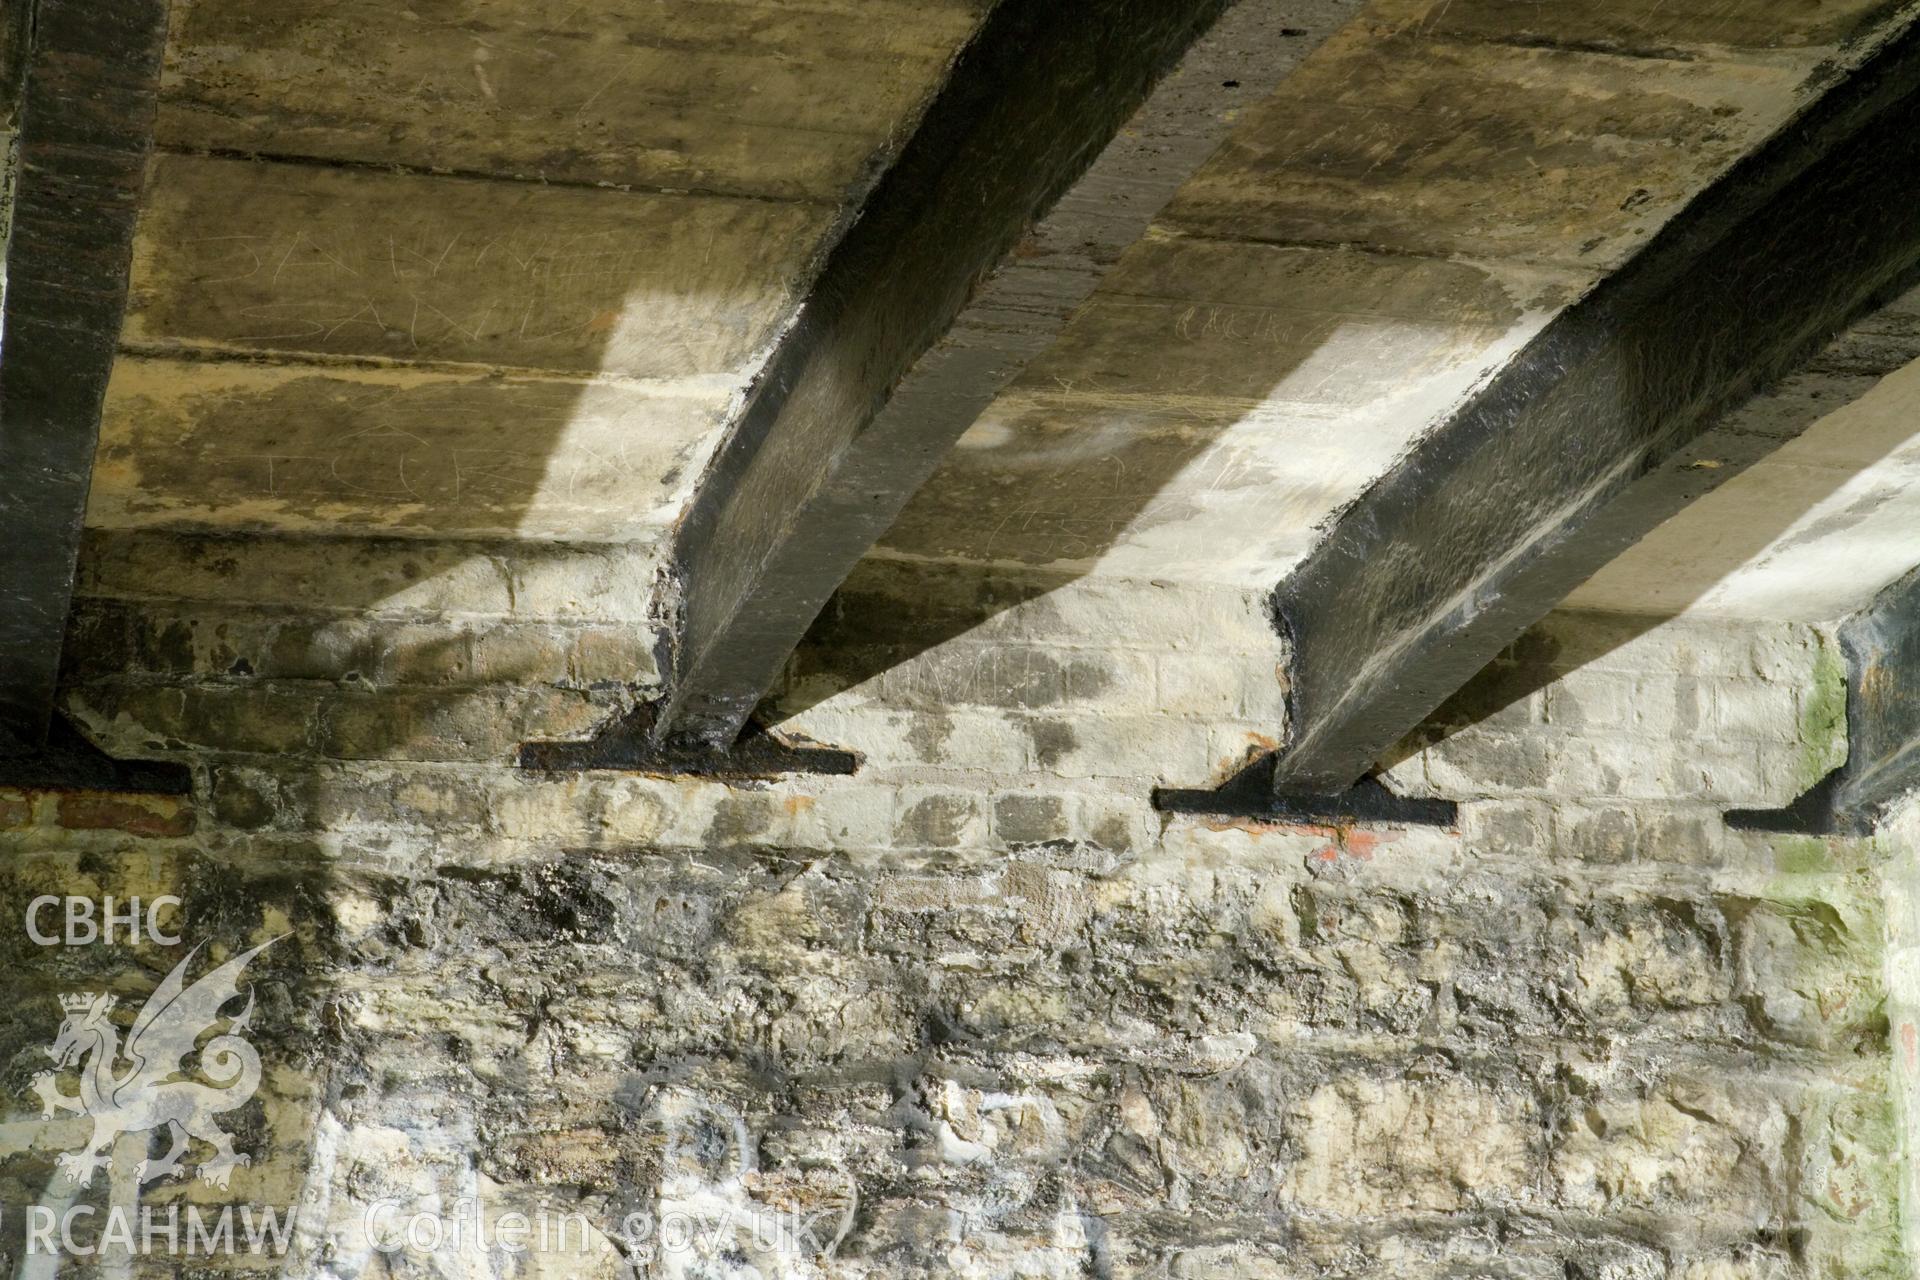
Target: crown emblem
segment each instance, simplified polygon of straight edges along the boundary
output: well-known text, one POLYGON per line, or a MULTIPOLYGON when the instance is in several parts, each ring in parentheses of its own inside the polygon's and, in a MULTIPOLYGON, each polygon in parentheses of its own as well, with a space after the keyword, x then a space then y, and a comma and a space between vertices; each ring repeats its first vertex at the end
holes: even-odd
POLYGON ((61 1008, 71 1013, 85 1012, 91 1009, 98 1003, 105 1001, 108 997, 101 993, 63 993, 58 997, 61 1008))

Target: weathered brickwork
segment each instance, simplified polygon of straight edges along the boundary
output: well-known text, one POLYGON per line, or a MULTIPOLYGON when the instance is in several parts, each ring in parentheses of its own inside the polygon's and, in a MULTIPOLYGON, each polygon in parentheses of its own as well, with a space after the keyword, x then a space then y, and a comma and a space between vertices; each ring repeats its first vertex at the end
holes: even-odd
POLYGON ((1403 749, 1415 753, 1395 771, 1402 785, 1459 796, 1534 794, 1564 798, 1606 796, 1635 801, 1687 800, 1695 803, 1760 806, 1784 804, 1844 760, 1845 670, 1836 644, 1818 629, 1809 626, 1735 627, 1711 621, 1684 623, 1606 614, 1565 612, 1549 616, 1436 714, 1403 749))
POLYGON ((36 894, 180 896, 184 935, 220 958, 285 933, 255 964, 263 1085, 226 1125, 255 1157, 224 1190, 172 1181, 149 1202, 302 1204, 291 1274, 718 1277, 1466 1277, 1725 1280, 1902 1275, 1897 1067, 1914 1080, 1900 939, 1913 906, 1888 888, 1914 843, 1747 837, 1723 830, 1721 806, 1786 799, 1841 746, 1830 641, 1816 629, 1727 629, 1556 615, 1403 749, 1396 780, 1464 800, 1460 830, 1315 829, 1158 816, 1148 787, 1216 781, 1283 728, 1278 648, 1255 596, 1166 585, 1160 610, 1093 580, 971 579, 902 562, 867 565, 798 657, 778 710, 786 726, 864 753, 858 775, 738 785, 608 774, 541 777, 508 766, 516 735, 581 732, 648 689, 647 587, 601 553, 555 546, 534 560, 452 547, 203 544, 191 555, 120 539, 93 546, 69 657, 68 705, 105 740, 190 761, 197 791, 183 803, 0 791, 0 953, 19 996, 0 1005, 0 1087, 26 1152, 0 1162, 6 1203, 35 1204, 84 1125, 31 1118, 62 991, 109 986, 135 1007, 183 951, 168 946, 37 947, 17 924, 36 894), (584 1216, 589 1248, 525 1257, 379 1254, 364 1232, 370 1205, 447 1206, 467 1194, 499 1213, 545 1205, 584 1216), (629 1214, 699 1224, 686 1248, 618 1237, 629 1214))

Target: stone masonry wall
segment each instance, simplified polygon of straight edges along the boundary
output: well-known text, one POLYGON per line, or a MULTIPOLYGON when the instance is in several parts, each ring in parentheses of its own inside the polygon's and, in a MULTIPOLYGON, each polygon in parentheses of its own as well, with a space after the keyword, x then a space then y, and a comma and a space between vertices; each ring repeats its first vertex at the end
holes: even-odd
POLYGON ((1886 972, 1888 1004, 1893 1046, 1893 1078, 1902 1152, 1899 1195, 1903 1243, 1908 1259, 1920 1258, 1920 1103, 1920 798, 1911 798, 1891 815, 1883 831, 1887 857, 1883 873, 1886 886, 1888 937, 1886 972))
MULTIPOLYGON (((251 971, 262 1085, 220 1121, 252 1159, 221 1187, 174 1178, 144 1192, 147 1206, 300 1206, 282 1267, 294 1276, 1001 1277, 1480 1277, 1604 1280, 1907 1276, 1895 1206, 1901 1183, 1886 992, 1886 895, 1910 842, 1768 839, 1725 832, 1721 807, 1785 801, 1844 749, 1836 658, 1817 628, 1732 629, 1585 615, 1551 617, 1400 750, 1396 783, 1465 800, 1459 830, 1314 829, 1154 814, 1149 786, 1217 781, 1283 729, 1278 649, 1256 597, 1170 585, 972 576, 901 561, 865 565, 796 660, 775 712, 783 727, 864 752, 859 775, 740 785, 602 774, 544 778, 508 766, 523 737, 576 735, 647 692, 649 572, 599 548, 139 539, 93 541, 69 656, 68 705, 106 743, 192 763, 197 791, 187 802, 0 791, 0 948, 15 994, 0 1005, 0 1244, 23 1265, 27 1206, 133 1203, 133 1141, 79 1193, 55 1175, 86 1123, 40 1117, 35 1088, 68 991, 115 990, 121 1027, 195 942, 194 973, 272 937, 251 971), (26 904, 41 894, 179 896, 180 945, 40 946, 23 929, 26 904), (578 1214, 564 1246, 381 1250, 382 1233, 420 1210, 458 1218, 463 1196, 502 1212, 578 1214)), ((81 1272, 196 1275, 268 1267, 268 1258, 79 1258, 81 1272)))

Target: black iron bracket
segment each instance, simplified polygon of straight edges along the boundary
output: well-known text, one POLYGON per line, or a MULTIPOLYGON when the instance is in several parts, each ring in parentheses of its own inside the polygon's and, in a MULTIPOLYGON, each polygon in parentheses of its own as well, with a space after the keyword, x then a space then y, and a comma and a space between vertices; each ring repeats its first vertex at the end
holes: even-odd
POLYGON ((1841 801, 1841 787, 1845 770, 1844 766, 1831 772, 1785 807, 1776 809, 1729 809, 1722 816, 1730 829, 1755 832, 1827 836, 1862 836, 1870 834, 1874 824, 1870 818, 1863 818, 1846 811, 1841 801))
POLYGON ((1401 796, 1391 791, 1373 775, 1365 777, 1344 792, 1327 795, 1305 795, 1277 792, 1274 785, 1275 754, 1264 754, 1216 789, 1154 788, 1151 799, 1154 807, 1162 812, 1230 817, 1331 826, 1367 824, 1451 827, 1458 822, 1458 806, 1454 801, 1401 796))
POLYGON ((854 752, 776 736, 757 721, 750 721, 739 739, 724 749, 678 741, 656 744, 652 731, 658 708, 650 702, 613 721, 588 740, 529 742, 521 745, 517 762, 522 769, 553 772, 608 770, 729 780, 759 779, 787 774, 852 775, 860 760, 854 752))
POLYGON ((51 719, 46 743, 32 747, 0 732, 0 786, 42 790, 80 790, 171 795, 185 795, 191 792, 191 771, 181 763, 115 759, 87 740, 65 717, 56 713, 51 719))
POLYGON ((1884 589, 1867 607, 1841 623, 1837 639, 1846 661, 1847 760, 1782 809, 1730 809, 1723 817, 1729 829, 1821 836, 1866 836, 1872 834, 1892 806, 1920 788, 1920 568, 1884 589))

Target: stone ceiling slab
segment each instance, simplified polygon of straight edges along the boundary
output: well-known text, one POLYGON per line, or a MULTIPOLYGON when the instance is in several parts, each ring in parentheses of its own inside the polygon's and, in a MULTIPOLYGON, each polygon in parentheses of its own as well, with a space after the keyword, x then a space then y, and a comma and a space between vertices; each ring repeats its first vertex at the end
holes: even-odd
POLYGON ((1418 29, 1390 30, 1362 22, 1349 27, 1310 58, 1280 92, 1258 106, 1208 167, 1194 177, 1164 216, 1169 224, 1197 234, 1278 242, 1348 243, 1405 252, 1576 264, 1593 272, 1617 264, 1667 218, 1678 204, 1782 121, 1806 72, 1805 59, 1682 61, 1432 38, 1418 29))
POLYGON ((1568 597, 1568 606, 1657 615, 1689 614, 1765 620, 1833 621, 1858 609, 1920 561, 1920 363, 1909 364, 1665 523, 1568 597))
MULTIPOLYGON (((140 237, 124 367, 114 377, 90 519, 110 527, 360 529, 420 536, 650 539, 677 515, 728 407, 801 294, 821 246, 989 7, 985 0, 685 0, 669 5, 441 0, 392 5, 180 0, 176 7, 157 162, 140 237)), ((1561 306, 1634 251, 1679 205, 1780 124, 1892 11, 1871 0, 1538 4, 1507 0, 1380 0, 1257 106, 1046 355, 982 419, 888 535, 882 554, 1271 586, 1322 526, 1561 306)))
POLYGON ((882 554, 1141 577, 1196 575, 1245 587, 1279 582, 1329 519, 1533 336, 1551 316, 1632 254, 1687 201, 1792 116, 1834 73, 1898 24, 1895 9, 1861 0, 1810 5, 1510 4, 1503 0, 1381 0, 1307 59, 1276 94, 1254 107, 1047 355, 983 417, 882 542, 882 554), (1265 246, 1268 259, 1221 248, 1265 246))
POLYGON ((1199 561, 1218 574, 1222 546, 1253 542, 1242 528, 1229 544, 1198 533, 1212 524, 1211 513, 1247 498, 1257 499, 1271 522, 1257 544, 1271 555, 1273 538, 1293 535, 1293 555, 1303 552, 1317 514, 1349 497, 1345 477, 1352 472, 1352 425, 1344 420, 1268 415, 1261 421, 1238 414, 1133 403, 1090 404, 1083 399, 1042 396, 1028 402, 1005 398, 951 454, 934 497, 911 504, 886 540, 889 553, 933 560, 1085 571, 1095 568, 1174 574, 1199 561), (1283 457, 1270 456, 1240 434, 1264 429, 1289 441, 1283 457), (1184 541, 1185 551, 1162 544, 1169 539, 1184 541))
POLYGON ((1288 248, 1174 237, 1146 241, 1135 247, 1051 349, 1023 375, 1016 388, 1234 399, 1249 404, 1285 401, 1341 407, 1375 401, 1395 383, 1504 331, 1545 299, 1564 296, 1543 283, 1511 287, 1475 265, 1355 251, 1288 248))
POLYGON ((731 387, 794 303, 810 256, 832 213, 816 205, 589 190, 174 155, 157 160, 136 244, 132 305, 122 340, 142 349, 210 346, 238 351, 472 363, 573 373, 684 380, 723 376, 731 387))
POLYGON ((1276 561, 1300 555, 1323 514, 1353 497, 1440 405, 1451 404, 1565 293, 1556 280, 1530 271, 1503 278, 1475 264, 1348 250, 1233 244, 1175 237, 1138 245, 1062 337, 964 438, 883 541, 892 553, 931 558, 1149 574, 1198 574, 1255 586, 1270 583, 1276 561))
POLYGON ((1405 27, 1425 36, 1468 38, 1520 45, 1542 44, 1635 56, 1696 60, 1708 52, 1791 50, 1840 46, 1870 36, 1903 6, 1883 0, 1747 0, 1734 5, 1721 0, 1572 0, 1543 5, 1539 0, 1377 0, 1370 12, 1381 24, 1405 27))
POLYGON ((871 161, 937 80, 986 7, 982 0, 818 0, 803 4, 702 0, 632 5, 609 0, 417 0, 413 3, 316 3, 312 0, 191 0, 177 5, 158 137, 170 147, 254 152, 586 183, 695 189, 837 203, 864 180, 871 161))
POLYGON ((725 396, 668 395, 630 385, 411 370, 335 369, 121 358, 109 388, 87 522, 101 528, 180 527, 245 530, 347 530, 414 535, 640 540, 654 537, 684 501, 693 461, 718 425, 725 396))
POLYGON ((158 140, 136 253, 134 299, 109 400, 89 518, 102 526, 378 531, 413 536, 650 539, 680 511, 731 400, 751 378, 772 336, 792 315, 824 249, 989 7, 985 0, 687 0, 643 6, 476 0, 387 4, 181 0, 174 10, 158 140))

